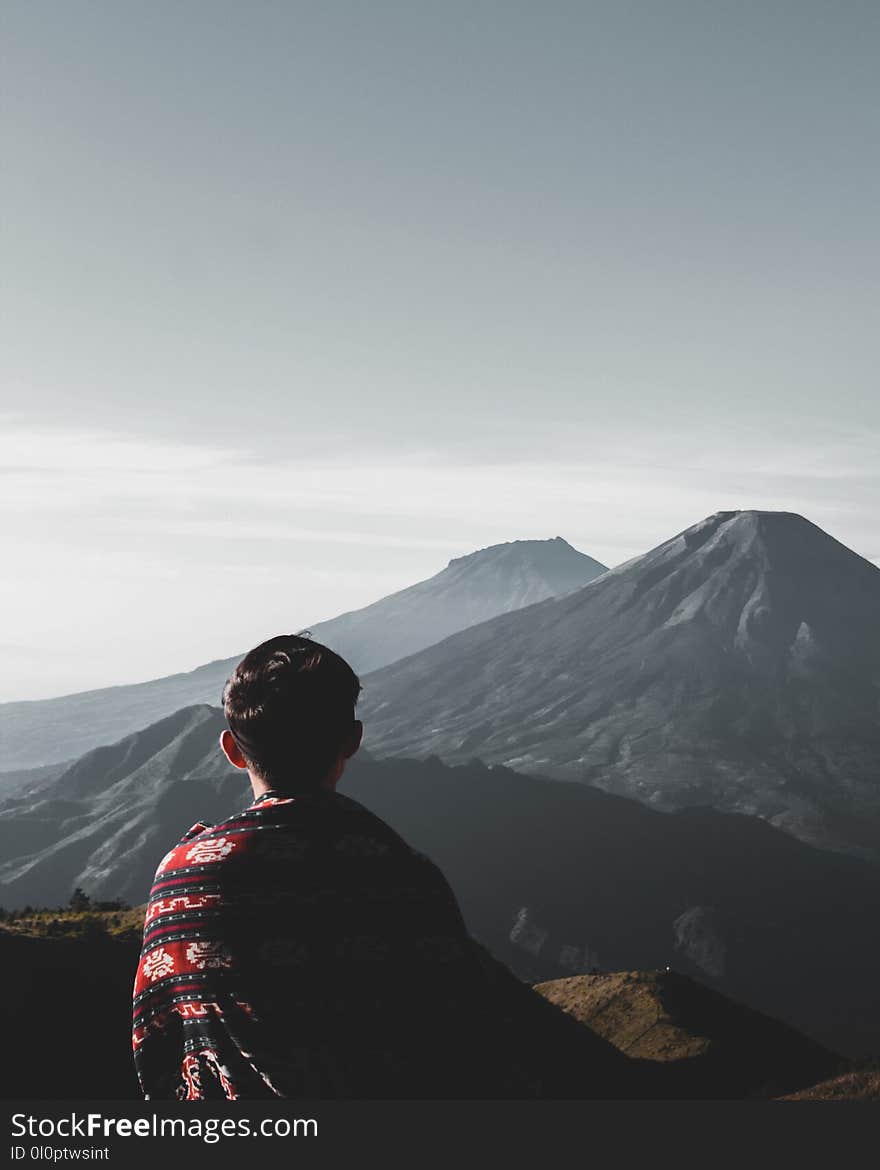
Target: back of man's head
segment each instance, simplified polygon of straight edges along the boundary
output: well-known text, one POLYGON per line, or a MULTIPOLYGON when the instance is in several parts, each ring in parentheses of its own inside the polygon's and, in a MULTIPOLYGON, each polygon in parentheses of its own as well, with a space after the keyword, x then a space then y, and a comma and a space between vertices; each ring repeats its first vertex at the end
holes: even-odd
POLYGON ((256 774, 278 789, 319 786, 343 751, 354 727, 354 710, 361 687, 358 677, 341 656, 304 635, 281 635, 256 646, 241 660, 224 687, 222 702, 229 729, 243 756, 256 774))

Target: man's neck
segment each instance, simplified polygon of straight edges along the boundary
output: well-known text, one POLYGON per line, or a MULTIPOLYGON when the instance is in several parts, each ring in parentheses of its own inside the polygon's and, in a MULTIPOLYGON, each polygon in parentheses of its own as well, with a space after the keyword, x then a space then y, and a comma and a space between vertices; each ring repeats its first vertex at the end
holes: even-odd
MULTIPOLYGON (((283 793, 284 789, 260 776, 252 772, 248 771, 255 801, 267 793, 278 791, 283 793)), ((334 770, 329 773, 317 787, 317 791, 335 791, 339 777, 334 770)))

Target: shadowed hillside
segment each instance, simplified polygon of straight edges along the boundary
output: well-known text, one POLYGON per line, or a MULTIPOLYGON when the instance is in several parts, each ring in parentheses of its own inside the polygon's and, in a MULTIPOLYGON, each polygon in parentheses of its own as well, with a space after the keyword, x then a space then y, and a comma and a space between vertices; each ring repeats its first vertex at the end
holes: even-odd
POLYGON ((159 859, 190 825, 203 816, 218 816, 245 803, 246 779, 228 765, 217 744, 223 718, 217 708, 197 707, 183 710, 112 745, 95 749, 49 782, 27 788, 0 803, 0 905, 64 903, 78 885, 94 896, 143 901, 159 859))
POLYGON ((4 1039, 4 1058, 0 1075, 0 1096, 43 1099, 62 1098, 131 1099, 140 1097, 131 1059, 130 1034, 131 996, 140 942, 110 937, 99 930, 84 938, 51 939, 0 929, 0 962, 3 968, 4 995, 0 1001, 0 1025, 4 1039))
MULTIPOLYGON (((450 879, 474 935, 530 983, 588 971, 672 966, 706 980, 741 1001, 789 1022, 835 1048, 857 1055, 880 1050, 880 943, 873 923, 880 918, 880 869, 849 857, 812 849, 759 820, 697 808, 669 814, 588 787, 544 780, 478 763, 450 768, 437 761, 375 760, 358 755, 346 772, 341 790, 364 803, 439 864, 450 879)), ((249 790, 242 774, 229 767, 216 746, 223 719, 217 709, 202 707, 184 711, 114 745, 91 752, 56 780, 0 804, 0 906, 65 903, 77 885, 97 899, 145 900, 155 867, 168 848, 197 820, 215 821, 246 805, 249 790)))
POLYGON ((473 933, 523 978, 533 982, 599 970, 626 970, 671 967, 704 980, 743 1003, 785 1021, 835 1049, 857 1056, 880 1054, 880 937, 874 925, 880 918, 880 867, 806 845, 758 819, 698 807, 668 814, 582 786, 549 781, 479 764, 450 768, 437 761, 367 760, 352 771, 345 790, 384 818, 441 866, 454 887, 473 933))
MULTIPOLYGON (((561 1099, 583 1097, 646 1098, 766 1096, 771 1090, 788 1091, 840 1071, 840 1060, 774 1021, 760 1017, 686 978, 634 973, 568 980, 539 986, 537 995, 494 963, 499 1010, 519 1064, 532 1070, 535 1082, 524 1094, 561 1099), (639 1031, 654 1038, 632 1042, 639 1031)), ((0 957, 5 973, 0 1018, 4 1041, 0 1096, 38 1099, 71 1098, 127 1100, 140 1098, 130 1052, 130 1000, 139 944, 133 925, 139 911, 116 914, 69 915, 62 911, 40 915, 0 930, 0 957), (42 934, 49 923, 65 919, 67 937, 51 939, 42 934)), ((455 1083, 449 1083, 449 1097, 460 1096, 455 1083)))

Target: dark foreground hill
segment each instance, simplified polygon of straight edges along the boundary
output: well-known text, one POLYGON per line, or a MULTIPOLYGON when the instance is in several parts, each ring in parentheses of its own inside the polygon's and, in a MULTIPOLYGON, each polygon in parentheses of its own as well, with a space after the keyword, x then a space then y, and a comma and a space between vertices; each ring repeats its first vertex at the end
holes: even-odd
MULTIPOLYGON (((546 984, 533 991, 498 968, 499 1005, 516 1040, 517 1061, 535 1072, 535 1087, 526 1094, 558 1099, 583 1097, 690 1098, 765 1096, 774 1091, 790 1092, 842 1071, 840 1060, 789 1029, 748 1011, 686 978, 633 973, 546 984), (658 1043, 628 1053, 630 1036, 651 1026, 657 1013, 662 1011, 662 1035, 654 1028, 658 1043), (599 1001, 613 999, 613 1024, 599 1001), (600 983, 605 990, 582 991, 583 983, 600 983)), ((4 972, 4 995, 0 1001, 0 1025, 4 1039, 4 1059, 0 1068, 0 1097, 27 1099, 136 1099, 139 1095, 129 1050, 130 996, 139 943, 130 929, 106 933, 99 915, 90 915, 91 930, 64 939, 41 937, 33 931, 65 917, 57 915, 0 930, 0 959, 4 972)), ((463 1095, 454 1081, 447 1090, 450 1099, 463 1095)), ((418 1095, 417 1086, 402 1086, 402 1095, 418 1095)))
POLYGON ((702 805, 761 816, 805 840, 880 857, 880 570, 798 515, 761 512, 718 513, 625 565, 608 572, 572 595, 493 619, 367 677, 363 705, 371 750, 378 755, 439 756, 450 763, 474 758, 552 777, 580 781, 666 809, 702 805))
MULTIPOLYGON (((477 763, 450 768, 437 761, 376 760, 356 756, 343 780, 343 790, 373 810, 437 862, 451 880, 473 934, 528 982, 591 971, 673 967, 699 976, 742 1002, 785 1020, 836 1049, 859 1055, 880 1049, 880 869, 857 859, 811 848, 757 819, 696 808, 666 814, 592 788, 541 779, 477 763)), ((91 752, 59 778, 0 803, 0 905, 62 904, 77 885, 96 898, 143 901, 157 862, 195 820, 218 820, 246 804, 248 790, 242 775, 227 766, 215 743, 223 722, 218 710, 202 706, 182 712, 114 745, 91 752)))
POLYGON ((875 1067, 846 1073, 788 1095, 782 1099, 797 1101, 845 1101, 880 1102, 880 1071, 875 1067))
POLYGON ((140 944, 132 939, 115 939, 99 934, 90 938, 54 939, 34 937, 0 928, 0 958, 4 973, 0 1012, 4 1057, 0 1069, 0 1097, 24 1099, 134 1099, 140 1097, 131 1057, 130 1030, 132 988, 140 944))
MULTIPOLYGON (((605 571, 605 567, 558 537, 550 540, 516 541, 490 547, 450 561, 446 568, 434 576, 358 610, 311 626, 312 635, 346 657, 358 673, 373 670, 439 641, 471 624, 577 589, 605 571)), ((74 759, 95 746, 107 744, 192 704, 218 704, 222 688, 241 653, 186 672, 138 684, 107 688, 45 700, 0 704, 0 767, 8 771, 74 759)), ((0 774, 0 791, 10 787, 0 774)))

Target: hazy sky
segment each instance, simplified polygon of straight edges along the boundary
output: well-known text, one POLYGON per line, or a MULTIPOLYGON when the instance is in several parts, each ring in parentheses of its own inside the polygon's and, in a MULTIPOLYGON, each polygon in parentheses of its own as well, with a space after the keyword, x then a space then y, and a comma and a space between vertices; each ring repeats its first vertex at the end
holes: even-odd
POLYGON ((798 510, 864 555, 880 559, 880 395, 878 391, 880 150, 880 5, 874 0, 659 0, 351 3, 248 0, 5 0, 2 34, 2 479, 3 571, 0 587, 1 699, 36 697, 181 670, 358 605, 436 571, 451 557, 500 540, 560 534, 607 564, 626 560, 719 508, 760 507, 798 510))

